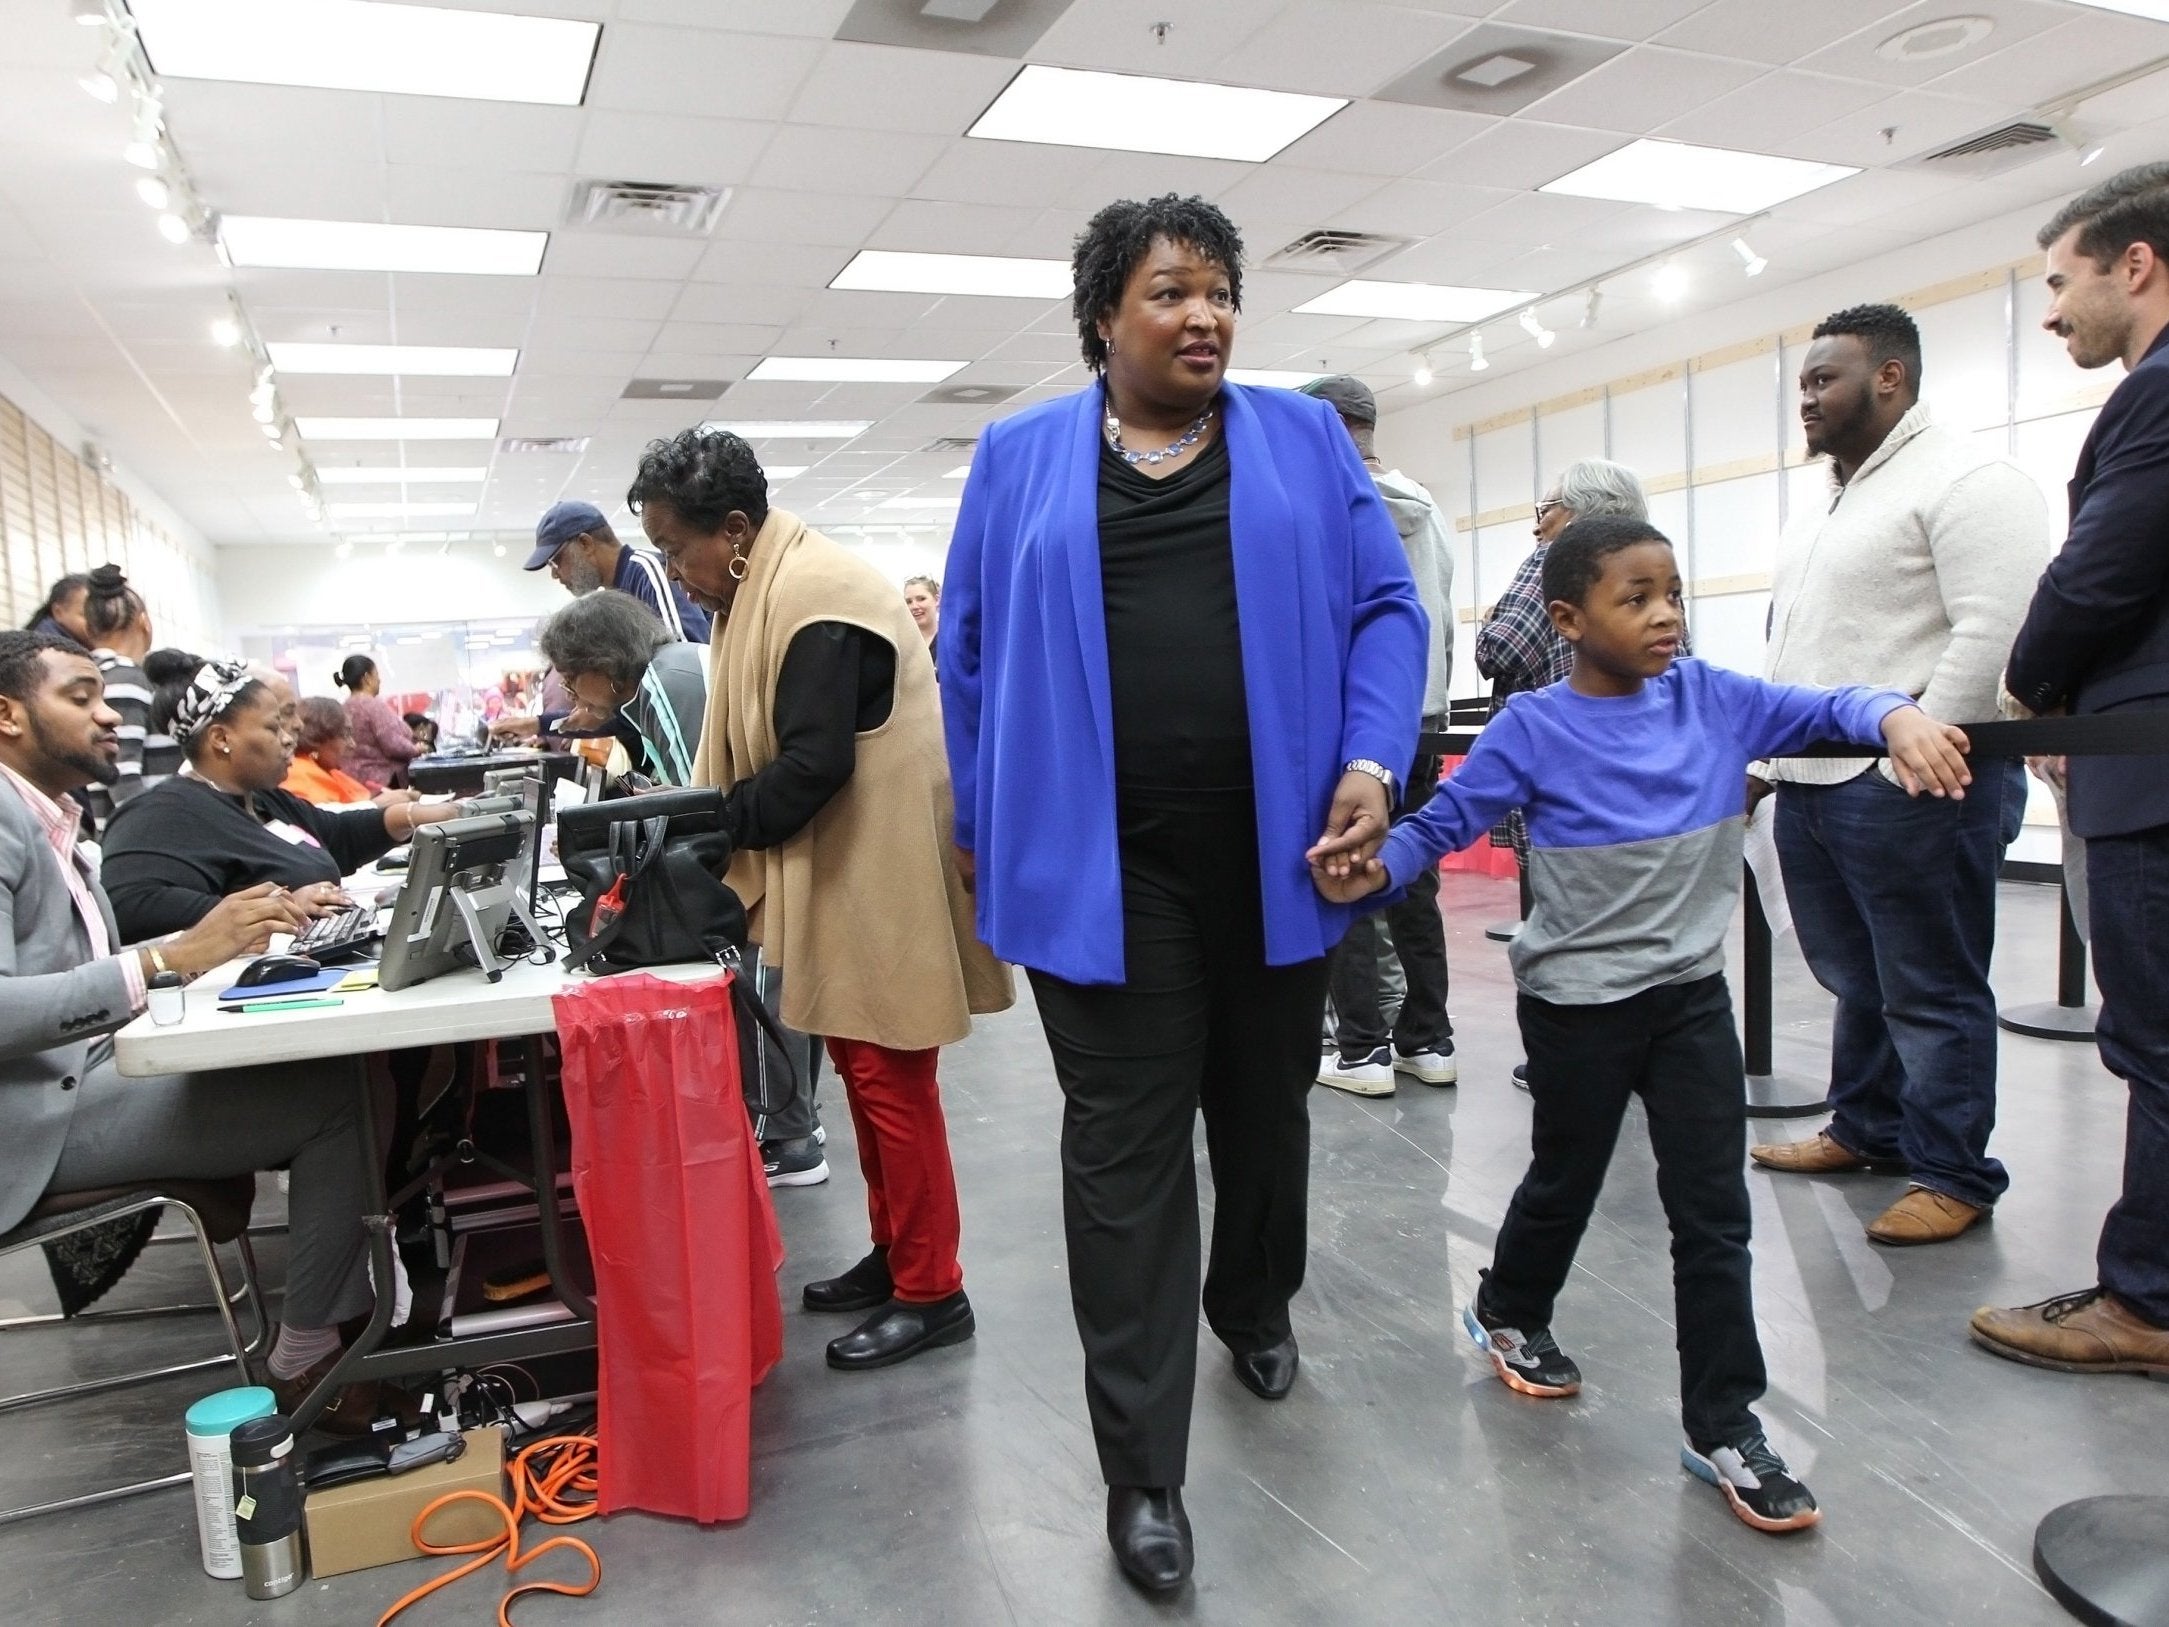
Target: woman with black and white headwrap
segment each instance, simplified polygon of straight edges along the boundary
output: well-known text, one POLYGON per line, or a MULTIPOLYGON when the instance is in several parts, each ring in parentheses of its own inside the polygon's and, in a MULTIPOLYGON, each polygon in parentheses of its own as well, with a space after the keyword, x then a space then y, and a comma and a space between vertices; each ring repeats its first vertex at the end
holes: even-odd
POLYGON ((268 881, 290 889, 310 914, 326 913, 345 902, 340 879, 411 836, 417 826, 459 816, 459 803, 342 809, 318 808, 278 787, 291 763, 296 733, 296 702, 284 681, 234 662, 205 661, 191 676, 161 686, 151 705, 149 727, 171 733, 188 759, 185 771, 129 803, 115 815, 105 838, 102 879, 126 940, 135 941, 191 927, 226 895, 268 881))

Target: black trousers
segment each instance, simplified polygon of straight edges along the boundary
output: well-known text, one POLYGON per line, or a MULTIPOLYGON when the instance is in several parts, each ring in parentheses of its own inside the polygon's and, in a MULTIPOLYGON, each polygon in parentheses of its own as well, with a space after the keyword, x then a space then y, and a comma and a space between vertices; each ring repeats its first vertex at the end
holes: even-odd
MULTIPOLYGON (((1448 967, 1444 927, 1438 904, 1439 874, 1436 864, 1425 867, 1411 882, 1401 900, 1379 912, 1358 915, 1340 944, 1328 955, 1329 987, 1336 1019, 1336 1043, 1343 1056, 1367 1055, 1390 1041, 1403 1055, 1439 1048, 1453 1035, 1448 1012, 1448 967), (1398 1016, 1389 1029, 1382 1012, 1378 923, 1381 914, 1390 929, 1392 945, 1403 969, 1406 991, 1398 1016)), ((1395 822, 1419 812, 1434 795, 1443 759, 1430 755, 1416 759, 1395 822)))
POLYGON ((1237 1354, 1267 1348, 1290 1335, 1288 1303, 1304 1279, 1309 1144, 1307 1093, 1315 1074, 1326 970, 1322 959, 1277 968, 1265 965, 1257 840, 1250 792, 1150 796, 1125 791, 1119 807, 1127 982, 1084 986, 1033 971, 1034 993, 1066 1104, 1061 1138, 1065 1228, 1073 1307, 1085 1356, 1086 1399, 1107 1484, 1163 1487, 1184 1483, 1195 1370, 1201 1253, 1192 1128, 1202 1108, 1216 1203, 1202 1305, 1212 1331, 1237 1354))
POLYGON ((1522 992, 1517 1001, 1533 1106, 1532 1162, 1509 1206, 1481 1294, 1484 1311, 1524 1329, 1547 1326, 1600 1192, 1630 1096, 1642 1096, 1656 1160, 1658 1191, 1670 1226, 1683 1424, 1696 1445, 1718 1444, 1756 1426, 1751 1408, 1767 1383, 1752 1307, 1749 1200, 1745 1180, 1744 1066, 1727 984, 1720 974, 1599 1005, 1556 1005, 1522 992))

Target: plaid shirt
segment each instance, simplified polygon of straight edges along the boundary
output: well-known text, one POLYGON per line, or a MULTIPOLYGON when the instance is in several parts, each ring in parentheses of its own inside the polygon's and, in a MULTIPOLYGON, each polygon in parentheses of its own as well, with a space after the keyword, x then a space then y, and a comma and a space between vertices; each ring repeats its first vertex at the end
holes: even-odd
POLYGON ((1572 645, 1553 628, 1541 589, 1541 572, 1548 545, 1540 544, 1524 559, 1489 617, 1478 630, 1474 661, 1480 673, 1493 680, 1498 698, 1535 689, 1566 679, 1572 668, 1572 645))
MULTIPOLYGON (((72 803, 64 805, 53 800, 11 768, 0 763, 0 771, 17 792, 52 846, 71 898, 86 929, 93 960, 105 958, 113 953, 106 923, 91 889, 95 886, 78 840, 80 813, 72 803)), ((140 1012, 148 1002, 140 959, 132 949, 118 953, 132 1012, 140 1012)))

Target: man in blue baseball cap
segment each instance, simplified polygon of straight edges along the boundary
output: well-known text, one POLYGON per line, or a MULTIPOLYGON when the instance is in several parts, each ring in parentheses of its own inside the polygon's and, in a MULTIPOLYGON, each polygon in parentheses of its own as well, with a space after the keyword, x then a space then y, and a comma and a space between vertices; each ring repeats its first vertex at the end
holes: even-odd
POLYGON ((589 502, 567 501, 552 506, 536 526, 536 546, 523 564, 528 572, 547 568, 555 580, 576 598, 605 586, 627 593, 651 608, 675 637, 704 645, 710 640, 710 618, 668 577, 657 554, 620 543, 601 511, 589 502))

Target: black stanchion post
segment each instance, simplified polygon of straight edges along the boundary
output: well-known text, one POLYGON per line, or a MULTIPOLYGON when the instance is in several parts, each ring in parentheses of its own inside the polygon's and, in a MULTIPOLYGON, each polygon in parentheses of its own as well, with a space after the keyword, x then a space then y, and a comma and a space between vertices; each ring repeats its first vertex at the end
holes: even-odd
POLYGON ((1998 1011, 1998 1026, 2015 1033, 2045 1039, 2091 1043, 2095 1037, 2097 1009, 2087 1003, 2087 946, 2072 912, 2067 883, 2059 883, 2059 909, 2060 921, 2056 1001, 2023 1004, 1998 1011))
POLYGON ((1745 867, 1743 890, 1745 911, 1741 1001, 1742 1041, 1746 1076, 1746 1115, 1750 1118, 1785 1118, 1813 1116, 1827 1110, 1827 1097, 1824 1088, 1787 1084, 1773 1074, 1773 938, 1752 867, 1745 867))

